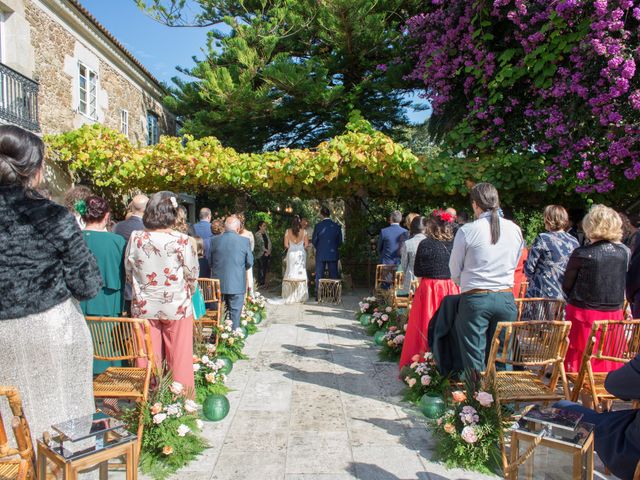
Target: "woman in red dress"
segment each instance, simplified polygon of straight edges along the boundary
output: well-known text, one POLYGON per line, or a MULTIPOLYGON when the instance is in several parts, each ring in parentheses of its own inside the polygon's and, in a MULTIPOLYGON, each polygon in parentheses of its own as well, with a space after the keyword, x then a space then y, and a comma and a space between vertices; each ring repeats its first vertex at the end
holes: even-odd
POLYGON ((452 281, 449 266, 449 259, 453 245, 454 229, 454 217, 450 214, 441 210, 437 210, 429 218, 426 229, 426 239, 422 240, 418 247, 414 262, 414 275, 421 279, 410 310, 406 334, 400 361, 400 368, 411 363, 414 355, 423 353, 428 350, 427 334, 429 322, 439 307, 444 296, 459 294, 459 287, 452 281))
MULTIPOLYGON (((621 243, 622 233, 622 223, 619 216, 614 210, 603 205, 594 205, 583 220, 583 229, 589 241, 587 245, 576 248, 571 255, 567 265, 562 286, 564 293, 567 298, 566 319, 572 323, 569 335, 570 344, 565 360, 565 367, 568 372, 577 372, 580 368, 582 357, 590 335, 593 322, 599 320, 623 320, 625 277, 630 256, 629 249, 621 243)), ((609 361, 592 361, 593 372, 607 372, 619 368, 621 364, 609 361)))

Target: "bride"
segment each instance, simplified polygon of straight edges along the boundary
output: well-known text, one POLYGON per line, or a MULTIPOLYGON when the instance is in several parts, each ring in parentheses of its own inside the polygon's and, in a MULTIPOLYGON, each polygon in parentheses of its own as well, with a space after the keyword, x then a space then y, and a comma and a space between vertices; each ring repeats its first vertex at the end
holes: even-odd
POLYGON ((300 217, 296 215, 292 220, 291 228, 286 230, 284 238, 284 245, 287 250, 286 261, 286 269, 283 280, 282 291, 283 303, 288 304, 305 302, 308 298, 307 274, 306 269, 306 249, 308 245, 308 238, 305 229, 302 228, 300 217))

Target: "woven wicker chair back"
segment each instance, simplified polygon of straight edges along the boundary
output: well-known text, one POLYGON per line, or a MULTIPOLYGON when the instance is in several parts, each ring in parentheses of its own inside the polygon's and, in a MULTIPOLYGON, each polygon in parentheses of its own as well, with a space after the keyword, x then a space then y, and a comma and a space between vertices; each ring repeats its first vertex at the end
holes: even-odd
POLYGON ((218 279, 198 278, 198 284, 200 289, 203 295, 205 303, 210 303, 219 302, 221 298, 220 287, 220 282, 218 279))
POLYGON ((394 285, 394 289, 397 290, 402 289, 404 282, 404 272, 398 271, 397 270, 395 274, 394 285))
POLYGON ((516 299, 521 299, 525 297, 527 289, 528 289, 528 282, 526 281, 524 281, 520 283, 519 292, 518 290, 516 299))
POLYGON ((398 265, 386 265, 380 264, 376 266, 375 290, 381 289, 383 283, 387 284, 390 286, 395 284, 395 275, 397 271, 398 265))
MULTIPOLYGON (((23 475, 25 479, 27 475, 35 479, 35 458, 30 428, 24 413, 20 396, 17 390, 13 387, 8 387, 0 386, 0 396, 4 396, 7 398, 13 418, 11 424, 17 448, 10 447, 6 431, 0 414, 0 469, 5 468, 16 472, 16 479, 23 475), (16 459, 6 458, 11 456, 20 458, 22 462, 16 459)), ((0 478, 4 478, 1 474, 0 478)))
POLYGON ((601 360, 607 360, 627 363, 634 358, 640 353, 640 319, 626 320, 617 321, 611 320, 599 321, 595 321, 592 327, 591 340, 593 343, 593 349, 591 353, 591 358, 601 360))
POLYGON ((564 359, 568 342, 569 322, 553 321, 525 321, 521 322, 499 322, 494 337, 490 359, 494 357, 495 361, 509 365, 525 367, 537 367, 555 364, 564 359))
POLYGON ((530 321, 534 320, 557 321, 562 321, 564 317, 565 302, 562 300, 542 298, 519 298, 515 300, 518 312, 518 316, 517 321, 530 321))
POLYGON ((121 360, 150 359, 152 352, 150 336, 150 329, 148 321, 143 319, 115 317, 95 317, 87 316, 86 319, 92 338, 95 359, 112 361, 121 360))

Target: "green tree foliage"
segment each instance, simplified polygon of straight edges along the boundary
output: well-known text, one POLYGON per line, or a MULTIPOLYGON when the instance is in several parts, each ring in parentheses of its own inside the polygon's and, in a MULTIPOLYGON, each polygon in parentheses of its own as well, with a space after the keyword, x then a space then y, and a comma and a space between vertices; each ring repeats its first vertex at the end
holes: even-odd
POLYGON ((399 39, 403 20, 417 12, 420 2, 415 0, 137 0, 137 4, 156 20, 172 26, 196 25, 210 28, 205 60, 196 60, 195 67, 180 70, 193 78, 187 81, 176 78, 168 103, 184 120, 184 131, 197 137, 215 136, 224 144, 244 152, 255 152, 272 147, 308 147, 341 133, 347 124, 350 112, 356 109, 379 130, 386 133, 398 132, 395 128, 408 124, 404 111, 409 102, 401 97, 407 85, 401 79, 406 72, 397 59, 398 50, 393 47, 399 39))

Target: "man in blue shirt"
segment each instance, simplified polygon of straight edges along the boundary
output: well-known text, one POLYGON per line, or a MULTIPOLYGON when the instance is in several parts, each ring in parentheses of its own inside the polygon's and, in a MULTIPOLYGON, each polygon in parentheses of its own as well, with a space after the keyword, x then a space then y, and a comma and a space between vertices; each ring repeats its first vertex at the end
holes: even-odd
POLYGON ((210 243, 210 238, 213 236, 211 228, 211 220, 212 216, 210 208, 201 208, 199 214, 199 221, 191 226, 189 233, 192 236, 198 236, 203 239, 204 249, 204 254, 205 258, 208 258, 210 243))
POLYGON ((378 242, 378 251, 380 255, 380 264, 389 265, 399 265, 401 257, 400 252, 402 244, 408 237, 408 231, 400 226, 402 219, 402 213, 396 210, 391 213, 389 219, 389 226, 381 230, 378 242))

